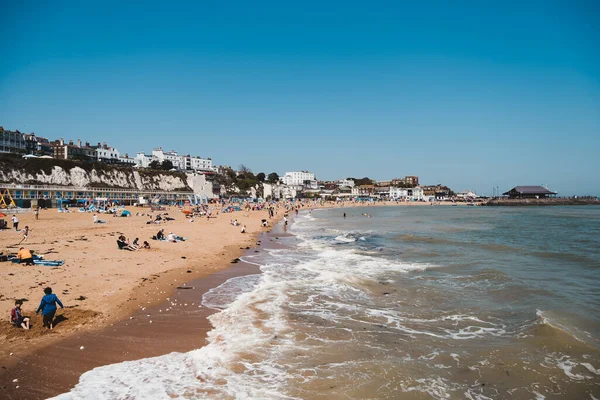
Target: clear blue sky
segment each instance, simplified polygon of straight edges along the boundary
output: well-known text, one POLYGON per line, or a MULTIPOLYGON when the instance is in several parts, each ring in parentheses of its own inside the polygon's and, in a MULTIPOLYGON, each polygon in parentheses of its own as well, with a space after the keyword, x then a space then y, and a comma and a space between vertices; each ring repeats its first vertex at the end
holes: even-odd
POLYGON ((320 179, 369 176, 380 180, 415 174, 426 184, 444 183, 456 190, 473 189, 488 195, 495 185, 506 191, 514 184, 545 184, 563 194, 600 194, 600 3, 593 1, 490 2, 486 1, 406 2, 305 1, 301 2, 171 1, 34 2, 0 0, 0 125, 48 137, 108 143, 129 154, 160 147, 212 158, 216 164, 246 165, 256 172, 311 170, 320 179))

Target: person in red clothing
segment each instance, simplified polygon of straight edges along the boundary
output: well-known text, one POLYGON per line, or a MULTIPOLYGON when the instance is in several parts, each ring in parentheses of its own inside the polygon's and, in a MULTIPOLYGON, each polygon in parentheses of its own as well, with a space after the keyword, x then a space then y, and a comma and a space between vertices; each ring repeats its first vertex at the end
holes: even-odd
POLYGON ((23 317, 21 313, 21 309, 22 301, 20 300, 16 300, 15 302, 15 306, 16 307, 11 310, 11 323, 13 323, 16 327, 20 327, 27 330, 30 328, 29 323, 30 319, 27 317, 23 317))

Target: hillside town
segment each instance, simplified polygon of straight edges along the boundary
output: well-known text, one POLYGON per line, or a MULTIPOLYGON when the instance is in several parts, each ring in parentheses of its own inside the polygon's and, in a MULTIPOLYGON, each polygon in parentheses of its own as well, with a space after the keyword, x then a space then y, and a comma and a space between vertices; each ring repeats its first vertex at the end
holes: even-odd
MULTIPOLYGON (((379 181, 368 178, 353 178, 347 177, 332 181, 318 180, 316 175, 308 171, 297 171, 285 172, 280 176, 276 171, 269 174, 261 173, 254 174, 250 169, 242 165, 236 170, 228 166, 215 166, 211 158, 178 153, 175 149, 167 151, 160 147, 154 148, 150 153, 138 152, 133 158, 104 142, 93 145, 80 139, 66 141, 62 138, 51 140, 32 133, 23 133, 18 130, 12 131, 0 127, 0 154, 10 154, 28 159, 52 159, 105 164, 115 167, 128 167, 140 170, 176 171, 186 174, 195 195, 208 200, 235 196, 254 199, 276 199, 319 198, 327 200, 345 200, 374 201, 383 200, 428 202, 451 201, 473 201, 480 198, 474 191, 455 193, 448 187, 442 184, 430 185, 421 185, 418 176, 412 175, 385 181, 379 181)), ((15 190, 14 196, 17 200, 38 197, 38 193, 15 190)), ((77 189, 63 193, 60 196, 77 196, 77 189)), ((135 196, 128 196, 132 202, 135 196)))

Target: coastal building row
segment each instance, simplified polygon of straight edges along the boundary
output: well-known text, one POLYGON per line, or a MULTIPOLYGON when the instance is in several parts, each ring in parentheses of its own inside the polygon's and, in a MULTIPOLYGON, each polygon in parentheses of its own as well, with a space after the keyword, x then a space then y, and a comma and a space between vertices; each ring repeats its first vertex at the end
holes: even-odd
POLYGON ((151 154, 146 154, 142 152, 137 153, 134 161, 137 166, 142 168, 146 168, 150 167, 150 164, 155 161, 161 163, 165 161, 171 162, 174 168, 181 171, 195 171, 200 172, 202 171, 214 173, 216 171, 213 166, 211 158, 204 158, 199 156, 181 155, 174 150, 168 151, 164 151, 161 146, 157 148, 153 149, 151 154))
POLYGON ((32 133, 23 133, 18 130, 12 131, 0 127, 0 153, 8 153, 19 154, 25 157, 37 157, 86 161, 96 161, 111 164, 118 164, 148 168, 154 160, 161 164, 165 161, 170 161, 176 170, 215 173, 211 158, 187 155, 181 155, 174 151, 165 151, 160 147, 153 149, 150 155, 140 152, 133 158, 126 154, 122 155, 116 147, 108 146, 106 142, 91 146, 89 142, 82 142, 79 138, 75 143, 71 140, 67 142, 62 138, 52 141, 32 133))

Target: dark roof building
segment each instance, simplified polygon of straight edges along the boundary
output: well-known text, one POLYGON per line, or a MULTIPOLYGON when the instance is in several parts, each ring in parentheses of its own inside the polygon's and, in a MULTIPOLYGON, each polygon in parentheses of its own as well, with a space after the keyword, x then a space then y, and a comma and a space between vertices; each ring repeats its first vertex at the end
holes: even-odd
POLYGON ((549 197, 556 196, 557 192, 553 192, 542 186, 517 186, 506 192, 502 194, 511 198, 545 198, 549 197))

